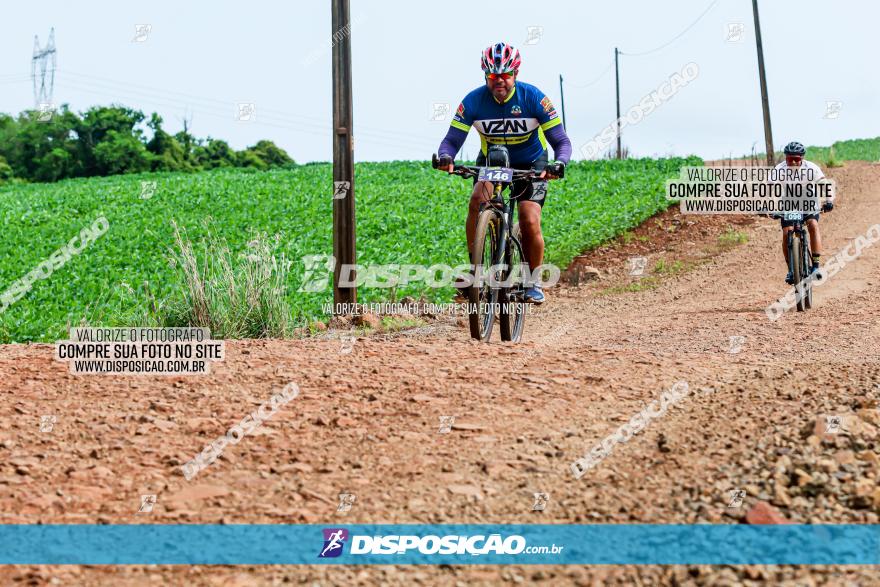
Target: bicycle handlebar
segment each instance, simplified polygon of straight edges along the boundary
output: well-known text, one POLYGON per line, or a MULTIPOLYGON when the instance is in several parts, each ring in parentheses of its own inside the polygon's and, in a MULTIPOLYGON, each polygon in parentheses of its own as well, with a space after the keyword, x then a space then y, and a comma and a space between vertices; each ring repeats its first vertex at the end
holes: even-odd
MULTIPOLYGON (((437 154, 432 154, 432 167, 435 169, 441 169, 446 168, 449 164, 453 164, 453 169, 451 173, 466 178, 471 178, 479 175, 481 167, 477 166, 459 165, 455 165, 451 158, 447 156, 438 157, 437 154)), ((512 169, 513 179, 539 179, 541 172, 533 169, 529 170, 518 170, 512 169)))

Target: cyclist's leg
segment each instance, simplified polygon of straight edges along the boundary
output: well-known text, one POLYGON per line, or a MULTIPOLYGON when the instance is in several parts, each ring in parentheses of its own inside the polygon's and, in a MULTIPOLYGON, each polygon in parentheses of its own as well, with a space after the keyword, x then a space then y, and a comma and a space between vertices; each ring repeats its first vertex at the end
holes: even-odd
POLYGON ((544 241, 541 229, 541 217, 542 207, 538 202, 527 200, 520 200, 517 205, 523 251, 528 268, 529 274, 525 276, 524 283, 526 290, 524 296, 524 300, 529 303, 541 304, 546 300, 541 287, 541 275, 535 270, 543 264, 544 246, 544 241))
MULTIPOLYGON (((470 267, 473 271, 475 262, 472 256, 473 243, 475 239, 476 228, 480 212, 480 207, 481 203, 489 200, 492 193, 492 182, 479 182, 475 180, 473 189, 468 209, 468 213, 466 225, 467 253, 470 267)), ((458 292, 455 296, 454 301, 460 303, 465 303, 467 296, 467 289, 469 288, 462 285, 455 285, 458 292)))
POLYGON ((545 245, 541 229, 541 218, 542 208, 539 203, 531 201, 523 200, 518 203, 519 211, 519 220, 525 257, 530 269, 533 270, 543 264, 544 249, 545 245))
MULTIPOLYGON (((519 220, 525 257, 531 271, 543 264, 544 248, 544 241, 541 228, 541 215, 547 192, 547 181, 518 181, 512 186, 513 196, 517 199, 519 220)), ((523 168, 528 169, 543 170, 548 161, 546 150, 539 158, 523 168)))
POLYGON ((813 266, 818 265, 818 264, 822 249, 822 244, 818 222, 818 217, 808 217, 806 220, 806 226, 809 234, 810 248, 812 255, 813 266))
MULTIPOLYGON (((488 201, 491 197, 494 185, 490 182, 478 182, 475 177, 474 185, 468 209, 468 215, 466 223, 466 234, 468 255, 472 250, 481 204, 488 201)), ((481 153, 479 153, 475 162, 478 167, 486 164, 485 156, 481 153)), ((473 263, 472 258, 469 262, 473 263)))

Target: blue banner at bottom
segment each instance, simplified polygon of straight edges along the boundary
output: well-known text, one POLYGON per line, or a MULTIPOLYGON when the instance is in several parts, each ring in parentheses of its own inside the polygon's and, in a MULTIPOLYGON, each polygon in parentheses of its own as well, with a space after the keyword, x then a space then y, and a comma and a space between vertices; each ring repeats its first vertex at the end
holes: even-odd
POLYGON ((244 565, 279 564, 488 564, 601 565, 692 564, 719 565, 759 564, 828 565, 880 565, 880 526, 876 525, 522 525, 460 524, 438 525, 195 525, 139 525, 0 525, 0 564, 77 564, 100 565, 139 564, 211 564, 244 565))

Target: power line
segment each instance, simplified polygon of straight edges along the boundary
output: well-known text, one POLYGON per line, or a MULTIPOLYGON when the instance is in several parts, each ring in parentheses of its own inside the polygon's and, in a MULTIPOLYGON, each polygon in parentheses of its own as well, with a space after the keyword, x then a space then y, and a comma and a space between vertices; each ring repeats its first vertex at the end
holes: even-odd
MULTIPOLYGON (((213 108, 216 112, 218 108, 226 112, 232 102, 173 91, 165 90, 157 90, 141 84, 125 83, 101 77, 61 70, 62 76, 71 76, 89 78, 89 80, 67 80, 97 86, 103 86, 113 92, 131 95, 163 105, 148 94, 153 94, 165 100, 171 100, 183 105, 194 104, 203 109, 213 108), (174 94, 184 98, 176 98, 167 94, 174 94), (134 92, 131 87, 142 88, 134 92), (116 86, 126 88, 120 91, 116 86)), ((358 124, 355 128, 356 134, 368 142, 381 143, 373 139, 377 137, 384 139, 381 144, 389 145, 396 141, 397 146, 413 146, 417 144, 419 149, 434 148, 434 142, 418 135, 375 128, 358 124)), ((265 108, 259 108, 260 119, 292 124, 294 127, 282 124, 275 124, 275 126, 297 130, 304 130, 303 126, 318 130, 312 134, 328 136, 331 130, 326 120, 313 117, 291 114, 283 111, 265 108)))
POLYGON ((586 88, 596 84, 607 74, 614 65, 614 61, 612 59, 605 69, 592 81, 586 84, 581 85, 569 83, 569 87, 580 89, 586 88))
MULTIPOLYGON (((110 95, 114 98, 131 97, 149 104, 177 110, 183 102, 167 102, 160 98, 145 95, 129 90, 108 89, 95 86, 83 85, 78 81, 66 79, 62 75, 61 85, 79 91, 104 96, 110 95)), ((326 138, 330 136, 330 128, 324 124, 291 120, 276 116, 259 114, 256 120, 248 123, 282 129, 319 136, 326 138)), ((373 131, 356 129, 359 140, 366 142, 388 146, 405 147, 415 149, 429 149, 434 147, 434 143, 426 139, 396 137, 373 131)), ((232 116, 230 109, 207 105, 197 104, 200 113, 216 118, 231 120, 232 116)), ((176 99, 165 97, 171 101, 176 99)), ((223 104, 227 102, 218 101, 223 104)))
POLYGON ((665 43, 651 50, 635 53, 631 53, 620 51, 620 54, 628 56, 641 56, 650 54, 660 50, 668 46, 680 38, 692 28, 710 11, 719 0, 713 0, 707 8, 687 27, 677 35, 665 43))
POLYGON ((31 76, 27 76, 17 79, 0 79, 0 85, 4 85, 13 84, 23 83, 31 81, 31 76))
MULTIPOLYGON (((140 88, 139 92, 157 95, 164 99, 175 100, 184 104, 184 100, 170 96, 171 94, 183 97, 187 103, 212 103, 227 109, 232 102, 170 90, 158 90, 146 85, 128 82, 122 82, 103 77, 73 72, 68 70, 59 70, 59 73, 65 76, 73 76, 96 81, 81 82, 113 88, 115 86, 122 87, 131 93, 131 87, 140 88)), ((272 118, 298 124, 305 124, 319 127, 329 134, 330 128, 326 119, 293 114, 283 111, 266 108, 260 108, 260 112, 268 114, 272 118)), ((365 132, 375 135, 391 138, 400 137, 400 141, 428 141, 422 136, 358 124, 356 128, 358 136, 365 132)))

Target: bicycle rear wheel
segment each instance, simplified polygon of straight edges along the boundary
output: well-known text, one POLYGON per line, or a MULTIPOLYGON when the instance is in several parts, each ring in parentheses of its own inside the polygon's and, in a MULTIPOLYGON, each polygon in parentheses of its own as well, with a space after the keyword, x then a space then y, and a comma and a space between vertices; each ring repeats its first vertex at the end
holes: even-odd
POLYGON ((790 238, 788 250, 792 275, 795 283, 796 309, 799 313, 805 310, 804 300, 803 269, 803 261, 800 235, 793 233, 790 238))
POLYGON ((525 285, 524 272, 527 268, 522 248, 519 239, 521 235, 518 222, 513 227, 508 246, 508 257, 506 261, 507 267, 503 276, 503 281, 505 285, 501 290, 501 305, 499 319, 500 332, 502 341, 520 342, 524 326, 526 307, 524 300, 525 285))
POLYGON ((498 238, 501 219, 495 209, 487 209, 482 212, 478 219, 475 237, 471 254, 474 266, 474 282, 468 290, 468 314, 471 337, 476 339, 487 342, 491 335, 495 317, 495 309, 499 292, 497 287, 491 287, 489 275, 499 245, 498 238))

